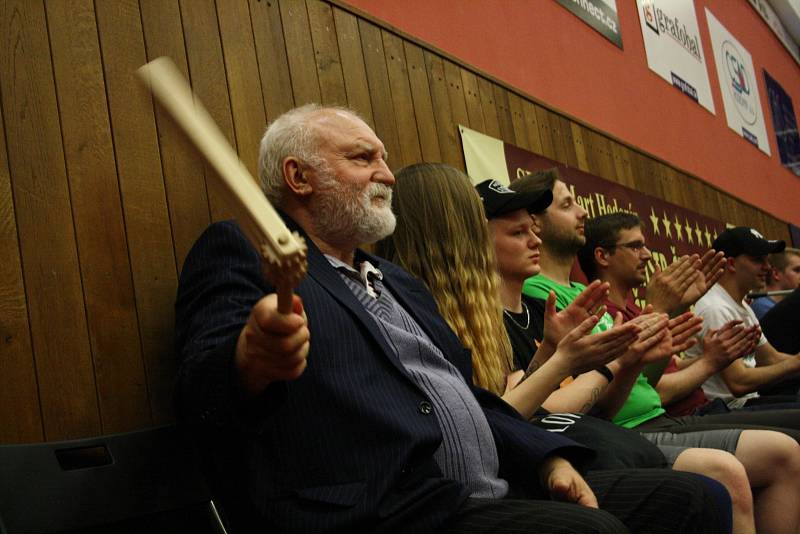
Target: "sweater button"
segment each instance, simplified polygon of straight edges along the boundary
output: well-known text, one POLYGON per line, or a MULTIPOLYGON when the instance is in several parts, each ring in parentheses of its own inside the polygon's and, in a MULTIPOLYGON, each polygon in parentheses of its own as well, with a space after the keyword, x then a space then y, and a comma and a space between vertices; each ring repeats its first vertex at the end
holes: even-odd
POLYGON ((418 408, 419 412, 424 415, 429 415, 432 413, 433 409, 432 405, 428 402, 427 401, 423 401, 419 404, 418 408))

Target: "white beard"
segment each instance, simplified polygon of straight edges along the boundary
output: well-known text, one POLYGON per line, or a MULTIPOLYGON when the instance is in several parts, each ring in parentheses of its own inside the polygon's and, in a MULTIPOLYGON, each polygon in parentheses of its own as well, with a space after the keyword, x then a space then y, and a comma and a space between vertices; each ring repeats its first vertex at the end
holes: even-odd
POLYGON ((328 171, 323 169, 319 171, 319 186, 311 208, 314 218, 313 223, 315 233, 329 243, 361 245, 377 241, 393 233, 397 219, 391 209, 392 188, 382 183, 371 183, 359 192, 359 185, 341 182, 328 171), (378 196, 383 197, 382 206, 373 205, 373 199, 378 196))

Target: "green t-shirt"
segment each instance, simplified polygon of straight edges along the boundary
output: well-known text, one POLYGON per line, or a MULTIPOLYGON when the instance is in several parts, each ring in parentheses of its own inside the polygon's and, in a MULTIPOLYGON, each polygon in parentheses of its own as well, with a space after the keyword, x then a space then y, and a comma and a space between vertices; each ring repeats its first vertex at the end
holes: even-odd
MULTIPOLYGON (((555 292, 556 298, 556 308, 560 310, 568 306, 585 289, 585 285, 575 282, 570 281, 570 286, 565 286, 554 281, 540 274, 527 279, 524 283, 522 292, 526 295, 537 299, 546 300, 551 290, 555 292)), ((592 331, 594 333, 605 331, 613 326, 613 318, 607 313, 600 318, 598 323, 592 331)))
MULTIPOLYGON (((660 398, 657 392, 649 383, 644 375, 640 374, 633 386, 630 394, 624 405, 613 419, 614 423, 626 428, 633 428, 664 413, 660 398)), ((523 293, 536 299, 547 299, 551 290, 556 293, 556 309, 562 309, 570 304, 583 290, 585 286, 579 283, 570 281, 570 286, 564 286, 540 274, 526 280, 523 286, 523 293)), ((613 327, 613 318, 606 312, 592 331, 596 333, 601 332, 613 327)))

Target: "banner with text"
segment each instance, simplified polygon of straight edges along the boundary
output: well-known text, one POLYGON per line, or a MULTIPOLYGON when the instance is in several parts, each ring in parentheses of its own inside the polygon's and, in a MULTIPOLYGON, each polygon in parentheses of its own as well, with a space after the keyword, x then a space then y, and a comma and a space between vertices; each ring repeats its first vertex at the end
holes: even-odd
POLYGON ((640 23, 649 68, 712 113, 715 112, 702 46, 700 39, 694 4, 692 0, 637 0, 640 23))
MULTIPOLYGON (((473 182, 477 183, 490 178, 509 183, 520 177, 545 169, 557 168, 562 180, 566 183, 576 200, 587 212, 590 218, 610 213, 627 212, 638 215, 643 223, 642 229, 654 258, 647 272, 648 281, 655 264, 665 269, 676 257, 694 253, 703 254, 710 248, 717 235, 726 228, 724 223, 696 212, 565 165, 507 143, 488 143, 484 134, 460 126, 468 174, 473 182)), ((585 279, 580 271, 574 270, 575 279, 585 279)), ((644 296, 637 293, 637 299, 644 296)))
POLYGON ((616 0, 558 0, 556 1, 570 11, 603 36, 620 48, 623 48, 616 3, 616 0))
POLYGON ((706 9, 706 13, 714 55, 728 126, 748 141, 769 155, 770 151, 757 83, 751 55, 727 29, 706 9))
POLYGON ((764 70, 765 85, 770 106, 773 126, 781 162, 785 166, 796 175, 800 176, 800 139, 797 128, 796 118, 791 97, 787 94, 783 87, 764 70))

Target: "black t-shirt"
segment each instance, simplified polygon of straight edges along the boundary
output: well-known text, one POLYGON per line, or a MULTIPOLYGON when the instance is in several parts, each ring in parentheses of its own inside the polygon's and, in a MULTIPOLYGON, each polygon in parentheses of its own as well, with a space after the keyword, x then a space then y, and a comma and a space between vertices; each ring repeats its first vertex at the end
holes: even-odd
POLYGON ((796 289, 794 292, 775 305, 761 318, 761 326, 765 335, 773 347, 778 351, 790 354, 794 354, 800 351, 800 335, 798 331, 800 312, 800 289, 796 289))
POLYGON ((544 301, 522 295, 523 311, 519 313, 504 311, 504 324, 511 343, 514 357, 515 369, 527 369, 537 348, 536 341, 541 341, 543 333, 543 317, 544 301))

